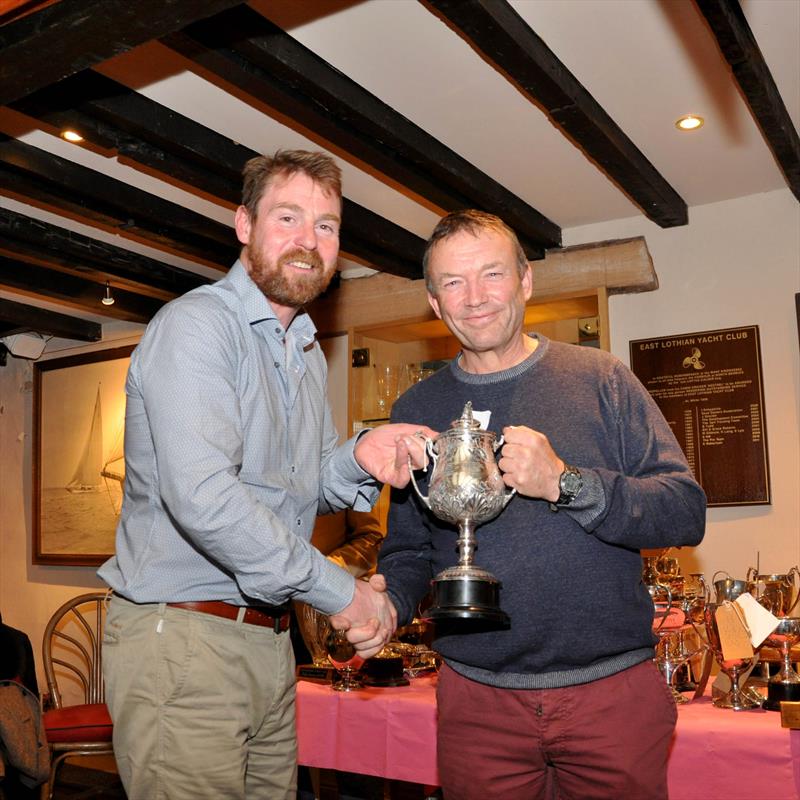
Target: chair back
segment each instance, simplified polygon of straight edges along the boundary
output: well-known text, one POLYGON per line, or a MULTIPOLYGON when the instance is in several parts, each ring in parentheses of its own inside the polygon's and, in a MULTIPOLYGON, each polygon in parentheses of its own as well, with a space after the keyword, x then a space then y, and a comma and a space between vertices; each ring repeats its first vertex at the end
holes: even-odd
POLYGON ((102 633, 105 621, 106 592, 92 592, 77 596, 66 602, 52 615, 45 629, 43 640, 43 664, 52 707, 62 709, 62 690, 67 680, 78 683, 83 691, 83 704, 104 703, 104 689, 102 673, 102 633))

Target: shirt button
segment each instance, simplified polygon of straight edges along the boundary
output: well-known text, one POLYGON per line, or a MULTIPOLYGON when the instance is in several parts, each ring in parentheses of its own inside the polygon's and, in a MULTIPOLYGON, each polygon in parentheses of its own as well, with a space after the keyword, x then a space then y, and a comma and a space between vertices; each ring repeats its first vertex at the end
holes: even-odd
POLYGON ((302 523, 301 519, 298 518, 296 521, 297 526, 301 526, 302 523))
POLYGON ((296 468, 295 465, 291 465, 290 469, 291 473, 295 473, 296 472, 296 468))
POLYGON ((276 327, 275 329, 275 333, 278 335, 282 334, 280 333, 282 332, 280 327, 276 327))
POLYGON ((280 363, 276 361, 274 363, 274 367, 276 368, 280 368, 280 363))

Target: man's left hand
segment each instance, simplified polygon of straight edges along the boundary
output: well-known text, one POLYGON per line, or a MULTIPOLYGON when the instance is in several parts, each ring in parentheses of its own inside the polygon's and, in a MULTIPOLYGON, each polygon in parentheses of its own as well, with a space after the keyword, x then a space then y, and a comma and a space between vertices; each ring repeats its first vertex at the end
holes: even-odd
POLYGON ((498 462, 505 484, 525 496, 544 499, 554 503, 559 497, 559 478, 564 469, 564 462, 553 449, 549 440, 545 434, 524 426, 509 426, 503 429, 504 442, 502 456, 498 462))
POLYGON ((408 461, 410 456, 414 469, 421 469, 426 465, 425 444, 424 436, 433 438, 438 434, 428 427, 401 423, 380 426, 367 432, 358 439, 354 452, 355 458, 361 467, 379 481, 397 488, 404 488, 410 480, 408 461))

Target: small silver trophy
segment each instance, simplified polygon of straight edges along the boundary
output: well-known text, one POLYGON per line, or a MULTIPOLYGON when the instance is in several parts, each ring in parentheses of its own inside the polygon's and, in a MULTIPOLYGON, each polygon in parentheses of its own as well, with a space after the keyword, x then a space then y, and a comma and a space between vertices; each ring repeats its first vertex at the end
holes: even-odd
POLYGON ((769 710, 780 711, 781 702, 797 702, 800 698, 800 678, 792 665, 791 648, 800 641, 800 617, 783 617, 777 627, 765 640, 765 644, 774 648, 780 649, 783 661, 780 671, 770 679, 767 684, 768 695, 764 707, 769 710))
POLYGON ((424 616, 433 620, 456 619, 479 619, 507 624, 510 618, 499 606, 499 581, 489 572, 473 564, 473 556, 476 548, 474 528, 497 516, 515 494, 515 490, 507 491, 493 454, 502 444, 502 438, 495 443, 495 433, 481 430, 479 423, 473 418, 471 402, 467 402, 459 419, 452 422, 449 430, 441 433, 433 440, 426 437, 426 450, 433 463, 428 496, 423 496, 412 473, 413 486, 424 505, 438 518, 458 526, 458 564, 439 573, 433 581, 433 603, 424 616))

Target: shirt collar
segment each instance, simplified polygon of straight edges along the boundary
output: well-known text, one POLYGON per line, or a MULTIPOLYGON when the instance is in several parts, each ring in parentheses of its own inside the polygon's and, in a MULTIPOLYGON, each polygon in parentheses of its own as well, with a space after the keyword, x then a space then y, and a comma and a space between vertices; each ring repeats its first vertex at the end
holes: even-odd
MULTIPOLYGON (((236 293, 240 297, 247 320, 250 325, 266 322, 274 323, 269 328, 278 326, 282 327, 268 299, 253 281, 241 260, 237 259, 229 271, 227 276, 236 293)), ((310 317, 304 309, 300 309, 295 316, 290 325, 291 330, 303 347, 314 341, 317 329, 310 317)))

